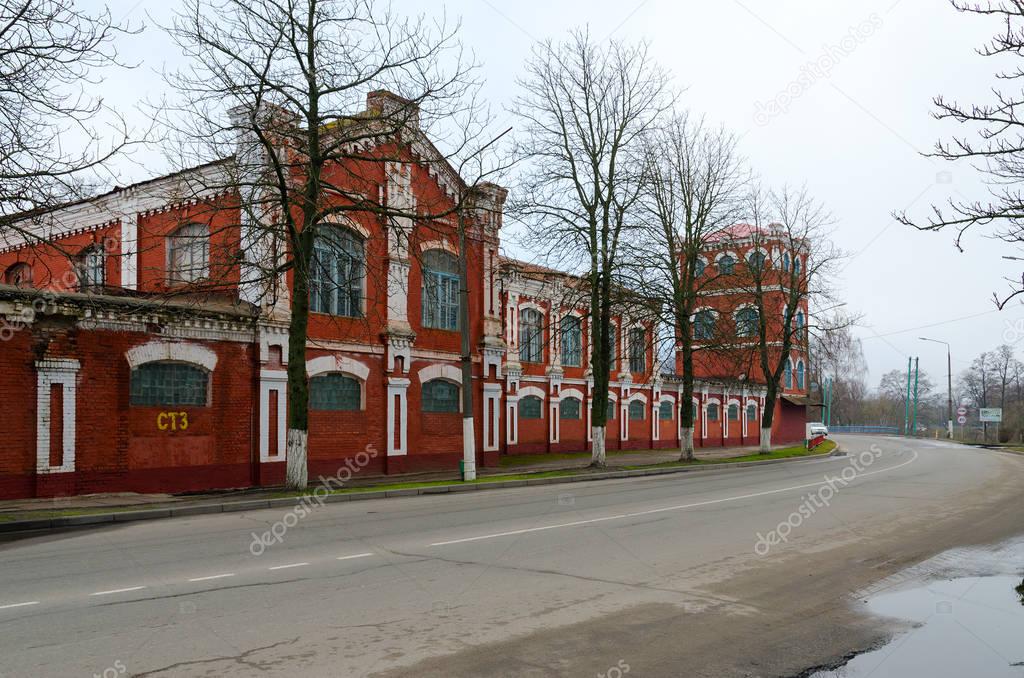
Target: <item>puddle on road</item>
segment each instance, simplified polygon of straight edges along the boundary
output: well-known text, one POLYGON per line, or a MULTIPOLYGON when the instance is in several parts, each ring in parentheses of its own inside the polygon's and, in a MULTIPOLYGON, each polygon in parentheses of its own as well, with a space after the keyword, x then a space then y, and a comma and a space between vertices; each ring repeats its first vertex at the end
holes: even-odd
POLYGON ((877 650, 857 656, 842 668, 815 673, 812 678, 903 678, 926 675, 930 678, 1023 678, 1024 672, 1024 540, 990 549, 957 549, 913 568, 907 573, 923 582, 919 587, 872 595, 867 601, 867 611, 873 615, 910 621, 915 627, 877 650), (947 577, 941 580, 931 580, 935 577, 947 577))

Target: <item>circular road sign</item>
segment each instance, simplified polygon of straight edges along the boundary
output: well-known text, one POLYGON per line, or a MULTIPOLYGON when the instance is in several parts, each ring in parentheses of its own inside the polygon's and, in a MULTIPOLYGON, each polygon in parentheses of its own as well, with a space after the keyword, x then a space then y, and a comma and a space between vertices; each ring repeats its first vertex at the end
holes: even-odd
POLYGON ((966 407, 961 407, 957 410, 957 414, 960 416, 966 416, 968 411, 966 407))
POLYGON ((958 422, 961 426, 967 423, 967 417, 962 415, 958 417, 958 422))

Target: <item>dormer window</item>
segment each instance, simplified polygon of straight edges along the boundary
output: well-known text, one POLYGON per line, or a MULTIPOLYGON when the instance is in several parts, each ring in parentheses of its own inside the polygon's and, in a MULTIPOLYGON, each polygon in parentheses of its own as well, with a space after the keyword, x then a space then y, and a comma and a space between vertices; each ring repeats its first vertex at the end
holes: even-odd
POLYGON ((188 224, 179 228, 169 237, 168 280, 171 284, 185 284, 197 282, 208 277, 209 273, 209 230, 207 226, 200 224, 188 224))

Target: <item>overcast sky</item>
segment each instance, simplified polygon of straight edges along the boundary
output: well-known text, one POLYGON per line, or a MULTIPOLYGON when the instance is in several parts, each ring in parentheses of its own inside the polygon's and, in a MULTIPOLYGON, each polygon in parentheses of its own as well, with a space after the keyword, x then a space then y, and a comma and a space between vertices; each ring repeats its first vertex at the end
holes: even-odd
MULTIPOLYGON (((852 255, 836 285, 851 308, 865 317, 856 334, 863 339, 873 387, 885 371, 905 368, 908 355, 918 356, 937 382, 945 372, 945 348, 917 340, 922 334, 952 343, 955 373, 979 353, 1024 334, 1011 331, 1024 316, 1019 307, 996 313, 991 294, 1006 287, 1000 277, 1019 275, 1018 267, 1000 256, 1015 253, 1006 245, 975 235, 966 239, 966 253, 956 251, 951 233, 920 233, 894 223, 889 214, 896 209, 924 217, 930 204, 951 196, 981 197, 981 185, 971 169, 922 157, 938 138, 958 130, 930 119, 931 99, 937 94, 972 102, 986 102, 994 65, 972 51, 999 29, 995 21, 957 14, 944 0, 866 0, 844 3, 780 0, 769 3, 729 0, 712 3, 694 0, 518 0, 512 3, 487 0, 396 0, 398 11, 441 13, 463 19, 462 41, 482 61, 487 95, 495 109, 501 109, 515 93, 515 80, 534 40, 564 36, 567 30, 588 22, 594 35, 650 41, 655 57, 674 74, 684 105, 741 135, 740 149, 767 184, 805 185, 835 215, 835 242, 852 255), (811 62, 826 63, 830 71, 791 88, 811 62), (767 105, 789 89, 797 95, 785 109, 773 115, 767 105)), ((137 70, 108 79, 101 87, 105 98, 121 110, 131 111, 139 99, 159 97, 165 87, 156 72, 182 62, 178 51, 153 23, 165 21, 176 0, 131 0, 110 3, 113 14, 149 26, 142 34, 123 39, 123 56, 141 64, 137 70)), ((142 179, 164 170, 156 153, 135 156, 143 166, 125 166, 125 180, 142 179)), ((85 7, 103 4, 84 0, 85 7)))

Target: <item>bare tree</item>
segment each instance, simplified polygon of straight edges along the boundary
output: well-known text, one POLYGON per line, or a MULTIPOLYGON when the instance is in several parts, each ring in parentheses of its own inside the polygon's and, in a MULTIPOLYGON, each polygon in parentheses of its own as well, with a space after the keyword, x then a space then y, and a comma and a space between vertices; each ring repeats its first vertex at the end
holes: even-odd
POLYGON ((850 326, 856 320, 841 311, 843 305, 832 286, 834 273, 843 255, 831 242, 827 228, 832 220, 823 207, 803 190, 783 189, 766 193, 756 187, 749 193, 750 227, 732 232, 722 246, 740 245, 749 251, 747 261, 735 263, 735 272, 727 283, 736 292, 728 294, 732 307, 721 310, 735 318, 735 342, 724 348, 723 357, 734 362, 733 371, 747 376, 758 375, 765 381, 766 397, 761 421, 760 446, 762 454, 770 451, 775 408, 780 396, 780 386, 793 349, 807 350, 810 336, 850 326), (750 309, 749 320, 741 320, 737 312, 743 308, 750 309))
POLYGON ((644 189, 643 140, 670 105, 668 74, 651 60, 647 46, 614 41, 600 47, 587 32, 577 30, 563 43, 544 42, 535 46, 520 85, 523 91, 514 104, 525 137, 521 151, 528 163, 523 172, 513 210, 530 228, 529 242, 559 266, 583 276, 589 295, 589 321, 591 325, 590 364, 593 381, 592 424, 592 465, 605 465, 605 442, 610 374, 610 322, 618 293, 617 273, 622 262, 623 243, 638 226, 644 189))
MULTIPOLYGON (((965 235, 976 227, 988 230, 990 235, 1018 248, 1024 243, 1024 194, 1020 187, 1024 174, 1024 93, 1019 86, 1024 77, 1024 66, 996 72, 996 80, 1018 87, 1015 92, 993 87, 991 103, 968 105, 939 96, 934 99, 935 110, 932 115, 938 120, 955 122, 967 129, 963 136, 955 136, 949 141, 939 141, 930 156, 952 162, 964 162, 988 177, 988 197, 974 201, 950 199, 945 206, 934 205, 927 221, 912 219, 903 212, 893 215, 902 223, 925 231, 954 230, 956 247, 963 252, 965 235)), ((982 2, 951 0, 953 7, 961 13, 993 17, 1002 24, 1000 31, 987 43, 977 50, 978 55, 1002 62, 1008 55, 1020 58, 1024 53, 1024 4, 1018 0, 989 0, 982 2)), ((1001 308, 1009 301, 1024 292, 1024 277, 1008 280, 1009 292, 993 294, 996 305, 1001 308)))
MULTIPOLYGON (((328 226, 344 219, 368 218, 384 225, 389 241, 374 248, 391 262, 375 268, 385 290, 393 283, 390 266, 408 266, 416 226, 457 228, 461 239, 477 237, 480 221, 469 227, 461 220, 483 218, 471 213, 470 201, 487 189, 481 151, 492 145, 484 131, 488 121, 476 96, 475 66, 463 57, 455 26, 395 16, 370 0, 188 0, 168 30, 192 61, 188 67, 167 76, 182 98, 161 114, 175 134, 177 156, 182 165, 213 161, 223 169, 195 188, 207 194, 218 189, 237 194, 242 212, 241 281, 244 299, 257 303, 274 303, 288 294, 288 386, 287 485, 296 488, 306 487, 309 390, 305 368, 311 298, 323 284, 346 285, 367 275, 366 267, 344 266, 329 269, 317 263, 316 247, 329 247, 344 255, 344 243, 332 242, 328 226), (453 190, 436 198, 415 198, 411 186, 411 165, 424 166, 453 190), (362 104, 369 91, 373 93, 367 111, 362 104), (291 278, 291 290, 281 284, 282 276, 291 278), (469 180, 459 174, 477 171, 469 180)), ((408 323, 389 318, 386 332, 412 336, 408 323)), ((462 264, 462 290, 469 289, 462 264)), ((460 294, 463 317, 467 294, 460 294)))
POLYGON ((685 113, 675 116, 647 139, 645 160, 649 186, 645 204, 652 218, 643 238, 637 245, 643 250, 630 258, 639 264, 637 284, 648 296, 659 299, 667 326, 675 328, 671 340, 680 357, 683 389, 680 395, 681 461, 694 459, 693 431, 695 414, 693 405, 695 353, 714 347, 713 337, 702 331, 699 342, 694 337, 694 319, 707 291, 717 283, 717 271, 705 267, 704 256, 713 238, 718 237, 741 217, 746 173, 736 149, 736 137, 722 129, 709 127, 704 120, 685 113))
POLYGON ((108 163, 129 145, 129 132, 123 119, 97 98, 90 96, 86 90, 100 79, 105 68, 122 68, 116 48, 116 38, 130 30, 113 20, 108 10, 90 14, 77 8, 72 0, 0 0, 0 242, 48 243, 25 212, 38 215, 62 203, 87 197, 100 184, 109 183, 108 163))
POLYGON ((867 385, 866 380, 868 368, 860 339, 853 336, 849 327, 840 327, 835 329, 821 332, 810 337, 810 360, 812 372, 816 377, 813 381, 819 382, 823 395, 826 381, 830 382, 832 414, 837 424, 841 425, 855 423, 862 415, 861 409, 867 394, 867 385))

